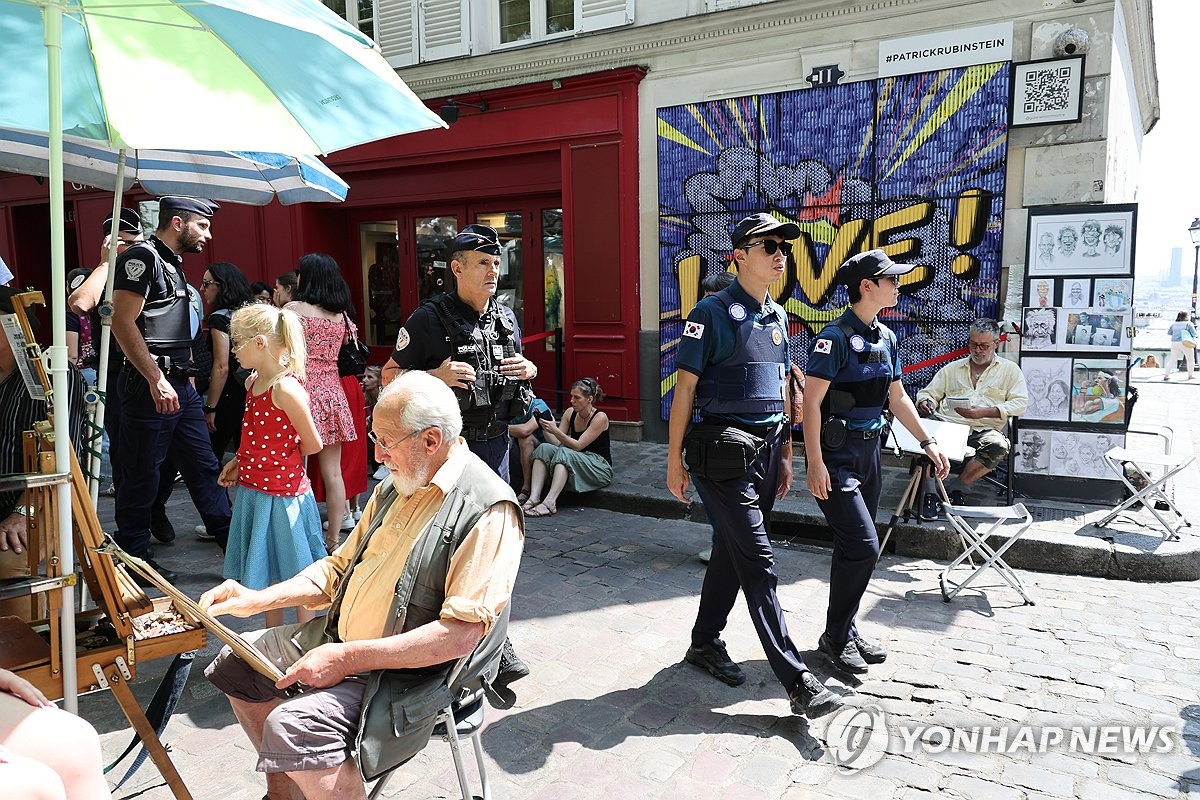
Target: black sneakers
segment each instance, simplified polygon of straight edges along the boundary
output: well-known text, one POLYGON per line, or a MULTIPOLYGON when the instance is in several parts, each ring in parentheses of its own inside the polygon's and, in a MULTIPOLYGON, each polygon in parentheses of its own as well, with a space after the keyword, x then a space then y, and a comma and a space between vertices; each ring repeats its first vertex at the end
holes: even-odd
MULTIPOLYGON (((145 556, 144 561, 160 575, 165 580, 170 583, 174 584, 178 577, 177 573, 159 564, 151 558, 145 556)), ((129 570, 130 577, 142 588, 153 588, 154 585, 148 580, 133 570, 129 570)))
POLYGON ((818 643, 818 650, 824 654, 840 669, 847 673, 860 674, 868 671, 868 665, 861 654, 853 639, 849 640, 840 648, 835 649, 829 640, 826 634, 822 634, 818 643))
POLYGON ((151 532, 154 538, 163 543, 169 543, 174 541, 176 537, 176 532, 170 520, 166 516, 152 518, 151 525, 151 532))
POLYGON ((805 716, 811 719, 829 714, 844 704, 841 697, 823 685, 812 672, 803 670, 789 692, 789 699, 792 713, 799 716, 805 716))
POLYGON ((851 640, 856 647, 859 653, 867 664, 877 664, 885 662, 888 654, 883 647, 875 643, 869 641, 859 636, 854 636, 851 640))
POLYGON ((723 640, 715 639, 710 642, 702 645, 691 645, 685 655, 685 661, 702 668, 721 681, 731 686, 738 686, 745 682, 745 675, 741 668, 730 659, 723 640))
POLYGON ((516 696, 509 685, 529 675, 531 671, 527 664, 517 656, 510 639, 506 639, 501 652, 497 676, 490 686, 492 691, 488 698, 494 707, 504 709, 510 708, 515 704, 516 696))
POLYGON ((940 518, 943 510, 943 504, 936 494, 932 493, 925 493, 921 507, 918 513, 918 519, 925 521, 932 521, 940 518))

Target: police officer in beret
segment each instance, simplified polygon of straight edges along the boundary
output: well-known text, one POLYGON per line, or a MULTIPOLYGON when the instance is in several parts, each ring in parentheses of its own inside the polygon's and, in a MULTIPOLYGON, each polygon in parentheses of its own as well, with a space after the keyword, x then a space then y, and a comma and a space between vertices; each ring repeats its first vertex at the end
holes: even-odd
POLYGON ((773 550, 768 535, 773 502, 785 496, 792 483, 792 446, 787 416, 789 405, 787 377, 790 364, 786 312, 770 298, 769 285, 783 275, 792 246, 788 241, 801 235, 797 225, 760 212, 739 221, 730 235, 737 272, 734 284, 700 300, 685 320, 676 359, 678 368, 670 417, 667 486, 678 499, 687 503, 689 482, 693 480, 714 528, 713 547, 685 660, 733 687, 744 683, 745 675, 719 638, 741 589, 770 667, 788 693, 792 713, 815 718, 836 709, 842 702, 808 668, 789 635, 777 593, 773 550), (689 428, 695 410, 702 422, 689 428))
MULTIPOLYGON (((207 530, 224 548, 230 521, 230 505, 226 491, 217 484, 219 465, 211 447, 201 399, 189 380, 197 374, 191 352, 193 337, 188 287, 182 269, 182 253, 200 253, 211 238, 211 218, 218 206, 209 200, 184 197, 161 197, 157 230, 147 241, 130 247, 118 256, 115 267, 112 328, 126 360, 115 385, 122 407, 117 460, 114 467, 117 491, 115 513, 116 541, 131 554, 145 558, 150 543, 151 507, 158 489, 160 468, 169 451, 183 476, 207 530)), ((174 574, 155 565, 169 581, 174 574)))
MULTIPOLYGON (((514 311, 495 299, 500 273, 501 247, 497 230, 482 224, 469 224, 453 238, 447 249, 455 286, 453 292, 434 295, 415 311, 398 333, 394 352, 382 370, 382 382, 386 385, 402 372, 415 369, 429 372, 452 388, 463 416, 462 434, 469 448, 505 480, 510 482, 508 421, 527 412, 534 397, 529 383, 537 374, 537 367, 521 354, 521 333, 514 311)), ((492 686, 504 700, 497 705, 510 705, 516 701, 507 684, 529 675, 529 667, 517 657, 509 640, 502 651, 500 671, 492 686)))
POLYGON ((880 553, 875 520, 881 488, 880 455, 887 409, 916 437, 940 479, 949 474, 949 462, 928 434, 901 382, 901 366, 895 334, 876 318, 880 311, 898 304, 900 278, 915 266, 895 263, 880 249, 852 256, 838 269, 837 280, 847 287, 850 308, 815 337, 807 364, 804 413, 807 484, 835 534, 827 620, 817 646, 839 669, 851 673, 866 673, 869 664, 884 662, 886 650, 861 635, 854 619, 880 553))

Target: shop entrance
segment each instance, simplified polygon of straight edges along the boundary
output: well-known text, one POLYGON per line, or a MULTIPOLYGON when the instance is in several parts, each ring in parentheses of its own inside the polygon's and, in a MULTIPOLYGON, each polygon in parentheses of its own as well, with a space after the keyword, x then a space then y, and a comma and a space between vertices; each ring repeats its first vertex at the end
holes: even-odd
POLYGON ((497 299, 514 310, 528 344, 524 347, 526 356, 536 363, 547 395, 558 388, 561 381, 556 375, 557 336, 541 337, 537 335, 561 327, 564 302, 563 214, 561 198, 556 195, 518 197, 480 203, 381 209, 365 209, 355 214, 359 241, 359 264, 367 342, 373 346, 392 348, 403 321, 430 296, 454 288, 446 248, 455 235, 469 223, 487 224, 497 230, 502 246, 497 299))

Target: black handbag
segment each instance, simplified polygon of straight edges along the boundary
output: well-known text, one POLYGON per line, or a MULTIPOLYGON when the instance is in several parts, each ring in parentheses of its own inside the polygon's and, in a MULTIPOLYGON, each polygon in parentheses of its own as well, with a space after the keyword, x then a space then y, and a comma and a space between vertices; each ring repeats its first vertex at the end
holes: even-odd
POLYGON ((348 316, 343 313, 347 339, 341 346, 338 356, 338 371, 340 376, 361 376, 364 372, 368 362, 370 351, 368 347, 359 340, 350 326, 348 316))

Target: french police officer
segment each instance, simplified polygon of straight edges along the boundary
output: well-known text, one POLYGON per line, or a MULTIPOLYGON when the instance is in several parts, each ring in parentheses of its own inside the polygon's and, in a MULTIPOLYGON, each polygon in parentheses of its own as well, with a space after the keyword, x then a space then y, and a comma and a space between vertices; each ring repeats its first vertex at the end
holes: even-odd
MULTIPOLYGON (((495 299, 499 279, 501 247, 497 230, 485 225, 471 223, 455 236, 447 248, 455 291, 432 296, 410 316, 398 333, 395 349, 381 373, 385 385, 405 370, 425 370, 453 388, 463 417, 462 434, 469 448, 505 480, 510 482, 508 421, 527 412, 534 396, 528 382, 538 375, 536 366, 521 354, 520 329, 513 311, 495 299)), ((516 698, 507 685, 530 674, 529 667, 515 654, 511 642, 506 640, 501 656, 499 672, 491 687, 500 695, 499 707, 511 707, 516 698)))
MULTIPOLYGON (((219 466, 211 446, 202 408, 203 402, 188 379, 197 374, 191 358, 192 334, 188 287, 182 269, 182 253, 201 252, 211 237, 210 220, 218 205, 210 201, 184 197, 162 197, 159 202, 159 223, 154 236, 121 252, 115 264, 112 329, 127 360, 114 385, 122 404, 122 423, 119 430, 119 458, 114 466, 117 489, 115 515, 117 543, 133 555, 145 557, 150 542, 151 506, 157 491, 160 467, 170 451, 187 485, 208 532, 224 547, 230 520, 230 504, 225 490, 217 485, 219 466)), ((171 581, 171 571, 158 568, 171 581)))
POLYGON ((852 673, 866 673, 869 664, 884 662, 887 651, 859 634, 855 618, 880 552, 875 520, 880 494, 880 450, 887 408, 917 438, 940 479, 949 473, 949 462, 926 431, 901 382, 901 367, 895 334, 877 319, 880 310, 896 306, 899 298, 899 276, 910 272, 915 266, 895 263, 880 249, 854 255, 840 267, 836 279, 847 287, 850 308, 815 337, 808 360, 805 392, 804 423, 808 489, 816 499, 835 535, 830 581, 830 596, 824 633, 819 637, 818 648, 841 670, 852 673))
POLYGON ((792 713, 816 718, 835 709, 842 701, 810 671, 790 637, 777 593, 773 551, 768 534, 774 500, 784 497, 792 484, 791 443, 787 421, 787 375, 790 364, 786 312, 769 297, 769 285, 784 273, 792 239, 801 235, 798 226, 759 212, 739 221, 730 235, 737 272, 736 283, 699 301, 684 324, 676 361, 678 368, 669 424, 667 487, 682 502, 691 502, 686 490, 693 479, 714 528, 713 549, 702 586, 699 608, 685 659, 733 687, 745 682, 745 673, 730 657, 720 637, 741 588, 770 667, 788 692, 792 713), (699 412, 702 422, 689 428, 694 409, 699 412))
POLYGON ((528 382, 537 375, 536 366, 521 354, 520 330, 513 310, 495 300, 499 276, 501 246, 495 228, 473 223, 457 234, 449 245, 450 267, 456 283, 454 292, 433 296, 413 313, 398 333, 395 350, 381 374, 385 385, 404 370, 416 369, 428 371, 454 389, 463 415, 463 434, 471 450, 507 481, 510 477, 508 420, 526 412, 533 395, 528 382))

